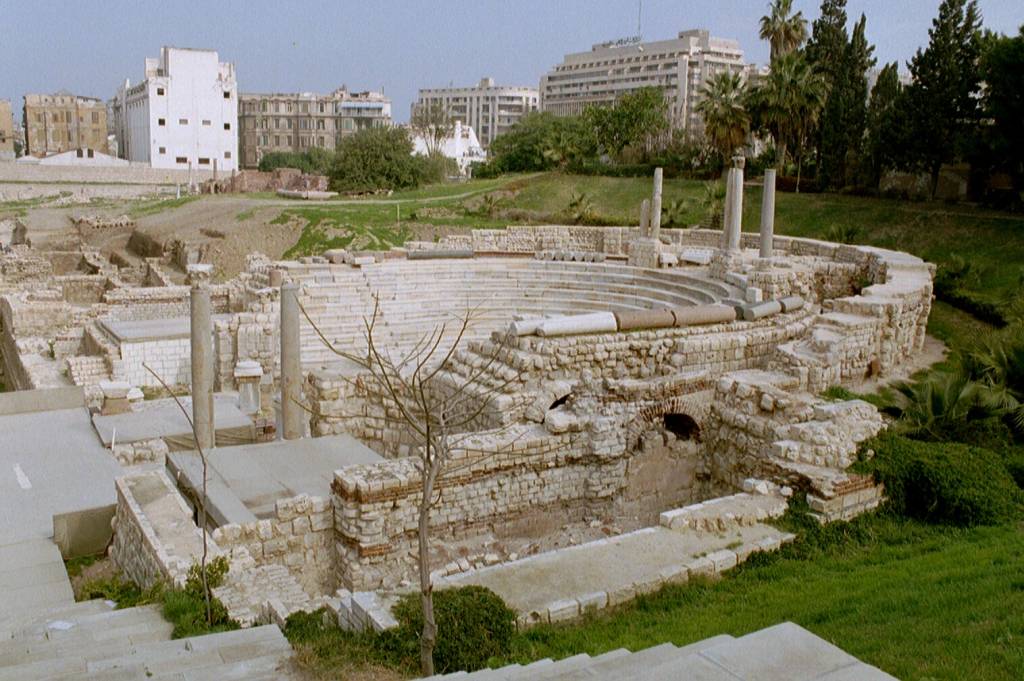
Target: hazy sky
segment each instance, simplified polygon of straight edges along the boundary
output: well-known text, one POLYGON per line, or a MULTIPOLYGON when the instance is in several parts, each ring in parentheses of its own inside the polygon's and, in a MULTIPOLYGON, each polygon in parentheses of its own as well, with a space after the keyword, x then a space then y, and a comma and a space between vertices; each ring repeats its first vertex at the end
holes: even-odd
MULTIPOLYGON (((157 56, 161 45, 217 49, 222 60, 234 62, 241 91, 329 91, 345 83, 351 91, 382 88, 393 100, 393 117, 404 122, 419 87, 472 84, 488 74, 501 84, 532 85, 566 53, 586 50, 595 43, 636 33, 638 0, 374 0, 295 3, 259 0, 209 2, 173 1, 0 0, 0 98, 10 99, 18 112, 25 92, 51 92, 65 88, 77 94, 110 98, 126 76, 136 83, 142 76, 144 57, 157 56)), ((643 0, 643 34, 646 39, 664 39, 688 28, 707 28, 716 36, 739 39, 749 61, 765 63, 768 49, 757 37, 757 24, 768 0, 643 0)), ((905 61, 923 44, 940 0, 848 0, 850 17, 866 12, 868 36, 880 61, 905 61)), ((979 0, 987 28, 1014 35, 1024 20, 1022 0, 979 0)), ((810 20, 817 16, 820 0, 796 0, 795 4, 810 20)))

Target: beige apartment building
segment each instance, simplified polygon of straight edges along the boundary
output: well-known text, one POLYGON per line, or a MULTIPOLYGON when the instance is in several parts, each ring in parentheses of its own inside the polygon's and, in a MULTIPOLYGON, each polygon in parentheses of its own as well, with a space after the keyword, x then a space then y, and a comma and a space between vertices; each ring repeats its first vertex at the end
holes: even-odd
POLYGON ((304 93, 284 94, 240 94, 238 112, 240 157, 242 167, 257 167, 264 154, 274 152, 303 152, 315 147, 333 151, 344 137, 364 129, 392 124, 391 101, 380 92, 371 91, 351 93, 344 86, 329 94, 304 93))
POLYGON ((421 89, 417 101, 412 106, 412 114, 419 107, 439 104, 447 109, 449 117, 473 128, 482 147, 487 149, 495 138, 509 129, 525 115, 539 108, 539 94, 536 88, 516 86, 497 86, 492 78, 482 78, 476 86, 421 89))
POLYGON ((13 160, 15 156, 14 144, 15 132, 11 105, 9 101, 0 99, 0 161, 6 161, 13 160))
POLYGON ((90 149, 103 153, 108 153, 107 135, 106 104, 101 99, 77 96, 63 91, 52 95, 28 94, 24 96, 23 119, 25 130, 25 155, 42 157, 75 149, 90 149))
POLYGON ((723 71, 739 72, 747 76, 757 72, 755 66, 745 64, 743 51, 736 40, 713 37, 705 30, 687 30, 679 33, 677 39, 643 42, 636 38, 597 44, 589 51, 566 55, 563 61, 542 77, 540 90, 542 110, 559 115, 579 115, 587 106, 610 104, 623 94, 648 86, 662 89, 668 102, 672 128, 700 132, 704 127, 696 108, 700 100, 700 87, 716 74, 723 71))

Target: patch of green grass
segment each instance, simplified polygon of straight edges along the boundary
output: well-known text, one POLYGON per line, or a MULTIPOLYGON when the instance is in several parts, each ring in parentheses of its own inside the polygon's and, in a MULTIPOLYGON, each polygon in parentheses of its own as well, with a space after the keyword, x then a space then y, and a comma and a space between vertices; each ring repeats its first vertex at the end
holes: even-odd
POLYGON ((546 657, 559 658, 583 652, 594 655, 621 647, 636 650, 669 641, 679 646, 723 633, 739 636, 784 621, 793 621, 861 659, 903 679, 928 679, 936 681, 994 681, 1020 679, 1024 666, 1024 580, 1019 569, 1024 559, 1024 530, 1018 525, 956 531, 880 516, 866 518, 852 528, 843 523, 832 531, 850 536, 821 547, 810 561, 799 547, 756 558, 718 582, 700 581, 668 588, 576 625, 538 627, 516 636, 512 661, 523 663, 546 657))
POLYGON ((962 349, 971 347, 979 341, 995 331, 995 327, 941 301, 935 301, 931 309, 927 330, 930 335, 942 341, 948 346, 952 348, 962 349))
POLYGON ((62 191, 49 195, 31 198, 0 202, 0 216, 11 216, 22 217, 27 215, 29 209, 38 207, 63 197, 69 196, 73 193, 66 191, 62 191))
MULTIPOLYGON (((351 632, 340 629, 326 610, 322 609, 311 613, 297 612, 288 618, 283 632, 295 651, 298 664, 317 678, 346 678, 354 672, 376 667, 394 670, 400 668, 401 661, 383 645, 382 637, 374 632, 351 632)), ((416 670, 409 669, 403 671, 412 672, 416 670)))
POLYGON ((114 602, 118 609, 122 609, 160 602, 166 593, 159 586, 148 590, 141 589, 132 582, 118 574, 110 577, 92 580, 80 585, 78 589, 78 600, 104 599, 114 602))
POLYGON ((822 397, 829 400, 834 401, 862 400, 882 409, 888 406, 890 401, 889 397, 884 390, 880 393, 856 393, 842 386, 833 386, 822 392, 822 397))
POLYGON ((251 208, 236 214, 236 221, 243 222, 250 219, 255 215, 256 210, 255 208, 251 208))
POLYGON ((79 576, 84 569, 96 563, 104 558, 103 554, 94 554, 96 555, 83 556, 70 559, 65 561, 65 568, 69 577, 73 578, 79 576))
POLYGON ((151 215, 178 208, 201 198, 199 195, 186 195, 179 198, 150 200, 141 202, 133 206, 129 211, 129 216, 134 219, 151 215))

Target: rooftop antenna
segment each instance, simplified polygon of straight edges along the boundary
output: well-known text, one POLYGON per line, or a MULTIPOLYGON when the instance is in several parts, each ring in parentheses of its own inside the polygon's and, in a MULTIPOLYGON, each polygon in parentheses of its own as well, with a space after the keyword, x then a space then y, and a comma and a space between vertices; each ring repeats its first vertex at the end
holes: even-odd
POLYGON ((637 27, 637 31, 636 35, 642 38, 642 0, 638 0, 638 12, 637 27))

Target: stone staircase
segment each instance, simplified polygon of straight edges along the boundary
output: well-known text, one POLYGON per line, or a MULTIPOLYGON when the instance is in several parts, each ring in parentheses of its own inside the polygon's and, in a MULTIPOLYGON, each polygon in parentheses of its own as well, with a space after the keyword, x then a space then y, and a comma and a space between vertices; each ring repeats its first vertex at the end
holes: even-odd
POLYGON ((680 647, 667 643, 635 652, 619 649, 592 657, 584 653, 555 661, 547 658, 524 666, 512 665, 497 669, 486 669, 471 673, 461 672, 430 677, 430 681, 453 679, 469 681, 628 681, 632 680, 655 681, 895 681, 894 677, 860 661, 835 646, 793 623, 782 623, 738 638, 722 635, 680 647))
POLYGON ((158 606, 145 606, 115 610, 109 602, 94 600, 57 607, 36 619, 0 630, 0 681, 59 681, 87 678, 95 680, 148 679, 155 681, 181 681, 296 678, 290 664, 291 648, 278 627, 271 625, 184 639, 171 640, 172 625, 162 618, 158 606))

